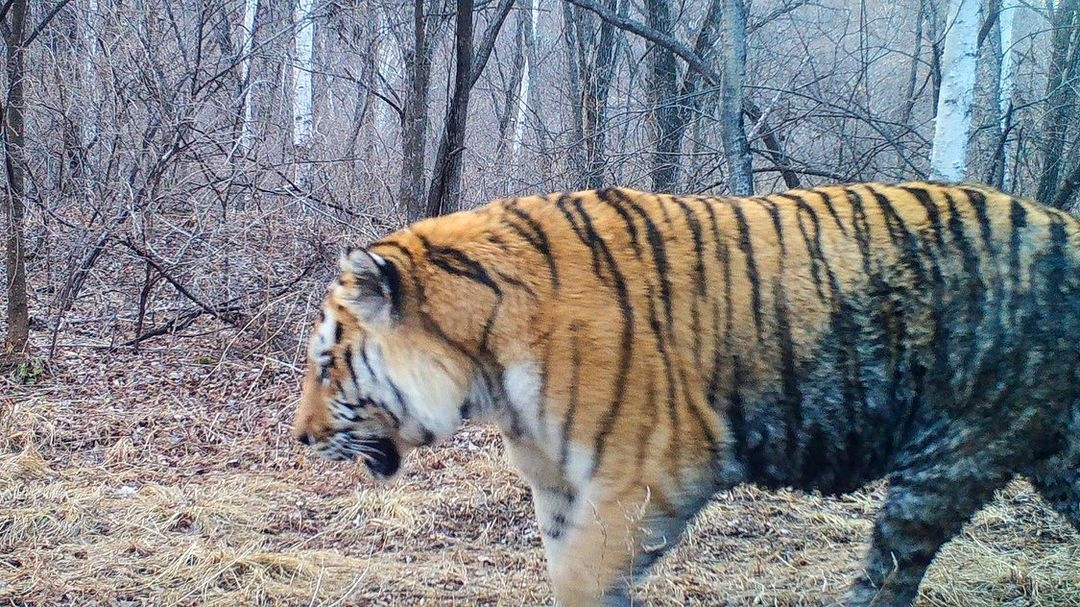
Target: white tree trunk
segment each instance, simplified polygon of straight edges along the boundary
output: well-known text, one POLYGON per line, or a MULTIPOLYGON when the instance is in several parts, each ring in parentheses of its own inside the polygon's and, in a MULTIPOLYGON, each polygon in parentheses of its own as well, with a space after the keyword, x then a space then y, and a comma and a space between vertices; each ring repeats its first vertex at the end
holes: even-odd
MULTIPOLYGON (((376 72, 372 85, 378 89, 383 89, 382 82, 396 82, 403 78, 403 72, 401 56, 403 52, 399 44, 393 44, 387 41, 387 37, 383 37, 373 45, 373 50, 376 54, 375 60, 376 72)), ((399 117, 390 105, 384 102, 377 102, 375 106, 374 123, 376 133, 390 133, 400 130, 401 126, 399 117)), ((386 24, 382 11, 375 11, 376 22, 374 32, 382 31, 386 24)))
MULTIPOLYGON (((1001 57, 999 79, 999 112, 1000 128, 1003 135, 1007 132, 1015 82, 1012 58, 1013 32, 1014 15, 1018 7, 1018 0, 1001 0, 999 16, 999 21, 1001 57)), ((1002 147, 1003 152, 1002 181, 1003 189, 1007 191, 1011 188, 1009 168, 1014 160, 1007 137, 1003 142, 1002 147)))
POLYGON ((966 176, 966 156, 971 123, 975 81, 977 68, 977 43, 982 5, 982 0, 949 0, 949 19, 942 60, 942 80, 935 123, 935 133, 931 155, 931 179, 952 182, 963 181, 966 176))
POLYGON ((245 0, 245 10, 243 20, 241 54, 242 100, 242 118, 240 142, 241 149, 245 154, 250 151, 252 144, 251 124, 253 115, 251 96, 252 81, 251 76, 252 57, 254 38, 254 23, 258 8, 259 0, 245 0))
MULTIPOLYGON (((86 13, 81 35, 83 58, 83 71, 86 99, 93 100, 96 96, 98 84, 95 67, 99 22, 99 11, 98 0, 87 0, 86 7, 86 13)), ((83 113, 82 124, 82 145, 87 148, 95 141, 98 135, 97 127, 99 118, 94 109, 97 104, 90 102, 83 113)))
MULTIPOLYGON (((523 49, 525 63, 518 92, 512 137, 511 154, 511 161, 515 161, 519 158, 521 149, 523 145, 525 120, 529 104, 531 81, 531 74, 533 69, 531 53, 523 49)), ((538 0, 525 0, 522 10, 528 11, 526 35, 527 39, 526 49, 535 47, 537 36, 536 24, 539 17, 538 0)))
POLYGON ((312 83, 314 27, 312 19, 314 0, 297 0, 294 18, 296 29, 295 39, 296 61, 294 68, 294 142, 297 169, 296 176, 298 184, 303 189, 310 187, 310 147, 313 125, 313 90, 312 83))
POLYGON ((745 0, 725 0, 722 5, 721 22, 722 39, 720 57, 723 68, 719 85, 721 96, 719 115, 722 143, 729 171, 729 189, 732 195, 748 196, 753 194, 752 161, 743 121, 743 105, 745 80, 747 7, 745 0))

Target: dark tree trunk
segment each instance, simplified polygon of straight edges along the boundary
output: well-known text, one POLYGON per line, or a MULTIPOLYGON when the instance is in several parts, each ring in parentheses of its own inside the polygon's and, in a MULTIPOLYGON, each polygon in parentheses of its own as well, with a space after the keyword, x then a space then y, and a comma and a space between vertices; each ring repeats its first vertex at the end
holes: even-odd
POLYGON ((433 46, 430 40, 425 3, 429 0, 413 0, 413 44, 405 53, 404 60, 407 88, 402 110, 402 171, 399 187, 399 204, 405 209, 407 220, 412 222, 425 217, 424 199, 425 173, 425 146, 428 127, 428 104, 433 46))
MULTIPOLYGON (((680 94, 678 69, 675 53, 670 49, 655 44, 650 50, 650 77, 648 81, 653 113, 656 140, 651 164, 652 190, 673 192, 678 186, 682 138, 687 126, 687 117, 683 106, 684 100, 680 94)), ((663 34, 672 35, 674 26, 671 7, 668 0, 646 0, 647 26, 663 34)))
POLYGON ((14 0, 10 7, 10 19, 5 30, 8 89, 3 115, 3 144, 6 178, 6 211, 8 232, 6 240, 7 304, 6 312, 8 323, 4 354, 10 357, 21 357, 25 355, 29 336, 29 319, 25 247, 23 229, 26 190, 24 157, 25 129, 24 113, 25 107, 24 79, 25 73, 25 23, 27 8, 27 0, 14 0))
MULTIPOLYGON (((564 5, 566 40, 571 57, 571 102, 575 124, 573 131, 576 140, 572 143, 571 157, 576 169, 576 187, 592 189, 604 186, 604 173, 606 166, 606 137, 610 87, 618 68, 619 50, 616 27, 607 21, 599 22, 598 31, 591 24, 593 20, 584 9, 564 5)), ((605 0, 603 8, 612 13, 625 12, 625 4, 617 0, 605 0)))
POLYGON ((1042 169, 1036 196, 1036 200, 1052 205, 1057 199, 1057 193, 1061 183, 1061 175, 1065 166, 1065 148, 1070 125, 1078 121, 1078 95, 1075 81, 1080 75, 1080 0, 1065 0, 1056 7, 1051 19, 1054 29, 1050 64, 1046 92, 1046 116, 1043 128, 1042 169))
POLYGON ((426 216, 437 216, 458 208, 460 199, 461 157, 463 153, 468 107, 472 89, 471 82, 473 51, 473 0, 458 0, 455 27, 455 74, 454 89, 436 159, 436 163, 426 205, 426 216))
POLYGON ((471 92, 489 58, 499 31, 513 4, 512 0, 501 0, 495 16, 474 56, 473 45, 474 0, 458 0, 455 28, 455 56, 456 64, 454 88, 435 161, 434 173, 428 194, 425 211, 427 216, 436 216, 461 209, 461 181, 464 146, 471 92))

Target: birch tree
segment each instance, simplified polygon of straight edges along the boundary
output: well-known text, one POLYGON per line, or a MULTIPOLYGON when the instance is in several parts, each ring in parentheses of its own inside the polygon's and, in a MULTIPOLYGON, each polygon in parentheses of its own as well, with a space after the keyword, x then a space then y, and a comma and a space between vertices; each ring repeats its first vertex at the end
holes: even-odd
POLYGON ((1009 132, 1011 128, 1013 108, 1012 99, 1015 86, 1014 66, 1012 58, 1012 49, 1014 41, 1014 17, 1019 5, 1017 0, 1000 0, 998 17, 1000 48, 1000 63, 998 83, 998 100, 999 128, 1001 135, 1001 143, 997 161, 1001 167, 1001 177, 998 185, 1008 192, 1012 187, 1010 168, 1013 164, 1012 151, 1009 141, 1009 132))
POLYGON ((241 76, 241 133, 239 139, 239 143, 242 153, 247 154, 252 149, 252 127, 253 111, 251 99, 252 71, 252 53, 254 48, 255 20, 260 0, 245 0, 242 30, 240 66, 241 76))
POLYGON ((538 15, 537 0, 521 0, 516 22, 515 39, 511 73, 506 87, 504 100, 499 119, 500 136, 495 154, 495 158, 509 157, 510 164, 515 164, 520 155, 524 140, 524 129, 532 94, 532 84, 535 72, 536 22, 538 15))
POLYGON ((743 108, 746 56, 746 34, 747 12, 743 0, 722 0, 721 30, 724 34, 720 53, 722 68, 719 86, 722 101, 720 105, 719 116, 722 143, 729 172, 729 188, 732 194, 742 196, 753 195, 753 184, 749 146, 743 124, 743 108))
MULTIPOLYGON (((97 54, 97 31, 99 24, 99 11, 98 0, 87 0, 86 5, 85 17, 80 25, 82 61, 82 67, 84 82, 84 89, 88 99, 94 99, 94 92, 98 89, 95 62, 97 54)), ((88 149, 97 138, 97 130, 98 120, 93 111, 94 103, 87 103, 81 126, 82 142, 84 149, 88 149)))
POLYGON ((935 122, 935 131, 931 155, 931 178, 951 182, 963 181, 967 173, 967 147, 970 134, 978 53, 977 43, 982 5, 980 0, 949 0, 949 19, 942 61, 942 80, 935 122))
POLYGON ((518 88, 511 137, 511 159, 516 160, 520 155, 524 140, 524 130, 526 118, 532 95, 533 80, 536 69, 537 22, 539 18, 539 0, 522 0, 522 22, 524 33, 523 40, 523 67, 521 79, 518 88))
POLYGON ((294 81, 294 127, 293 138, 296 169, 295 179, 302 191, 308 192, 312 184, 311 146, 314 117, 312 74, 314 70, 313 54, 314 26, 312 15, 314 0, 297 0, 294 16, 296 26, 295 43, 296 58, 293 71, 294 81))

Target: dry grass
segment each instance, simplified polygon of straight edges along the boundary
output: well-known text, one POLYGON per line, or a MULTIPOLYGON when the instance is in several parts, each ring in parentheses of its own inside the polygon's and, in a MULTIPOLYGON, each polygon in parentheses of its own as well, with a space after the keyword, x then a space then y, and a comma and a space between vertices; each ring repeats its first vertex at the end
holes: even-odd
MULTIPOLYGON (((447 446, 412 456, 406 476, 389 488, 374 488, 356 467, 316 462, 289 441, 286 430, 297 392, 295 372, 269 361, 191 354, 200 350, 189 341, 183 347, 128 355, 78 350, 55 362, 52 375, 35 387, 0 385, 0 568, 0 605, 550 605, 550 593, 528 492, 503 462, 497 437, 482 429, 469 428, 447 446)), ((858 564, 880 496, 880 487, 841 499, 741 488, 716 497, 679 546, 641 586, 637 597, 649 605, 822 605, 837 600, 858 564)), ((1014 483, 938 557, 924 586, 920 606, 1080 606, 1080 538, 1023 483, 1014 483)))

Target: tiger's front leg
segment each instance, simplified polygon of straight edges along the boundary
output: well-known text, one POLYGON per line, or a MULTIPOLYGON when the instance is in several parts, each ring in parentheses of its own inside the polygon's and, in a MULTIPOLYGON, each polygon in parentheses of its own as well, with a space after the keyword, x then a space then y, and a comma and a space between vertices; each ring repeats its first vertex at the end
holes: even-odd
POLYGON ((562 607, 629 607, 631 587, 636 577, 677 542, 689 516, 683 517, 665 511, 654 499, 649 488, 623 485, 596 479, 577 487, 573 486, 534 452, 523 454, 523 449, 510 447, 510 456, 532 487, 533 500, 547 560, 548 570, 558 605, 562 607))

